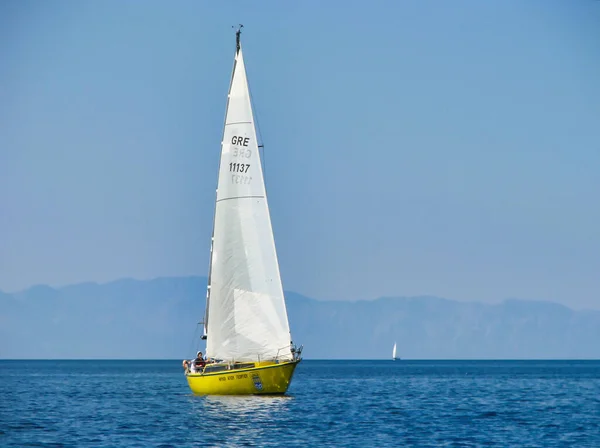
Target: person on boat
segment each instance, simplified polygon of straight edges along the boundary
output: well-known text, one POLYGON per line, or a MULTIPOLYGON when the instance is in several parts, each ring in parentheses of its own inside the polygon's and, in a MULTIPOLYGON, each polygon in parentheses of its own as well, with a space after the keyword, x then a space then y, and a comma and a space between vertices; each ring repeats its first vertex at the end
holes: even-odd
POLYGON ((206 361, 204 360, 203 355, 201 351, 197 352, 197 357, 193 361, 193 365, 195 370, 197 371, 201 371, 204 367, 206 365, 206 361))

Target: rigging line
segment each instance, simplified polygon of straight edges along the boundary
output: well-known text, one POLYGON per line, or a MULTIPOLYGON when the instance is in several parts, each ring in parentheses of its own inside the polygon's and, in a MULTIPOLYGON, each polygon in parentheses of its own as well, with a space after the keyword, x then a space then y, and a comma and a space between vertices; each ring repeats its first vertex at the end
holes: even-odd
POLYGON ((194 344, 196 339, 196 334, 198 330, 198 324, 195 328, 192 338, 192 339, 190 343, 190 349, 188 353, 192 352, 194 348, 194 344))

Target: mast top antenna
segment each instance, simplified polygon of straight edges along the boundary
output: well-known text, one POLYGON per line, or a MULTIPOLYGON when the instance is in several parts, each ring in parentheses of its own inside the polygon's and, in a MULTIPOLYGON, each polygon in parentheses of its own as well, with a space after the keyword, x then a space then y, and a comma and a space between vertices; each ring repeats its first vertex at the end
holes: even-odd
POLYGON ((243 24, 239 24, 237 27, 233 26, 231 27, 235 29, 236 29, 236 52, 239 52, 240 48, 240 43, 241 29, 243 28, 243 24))

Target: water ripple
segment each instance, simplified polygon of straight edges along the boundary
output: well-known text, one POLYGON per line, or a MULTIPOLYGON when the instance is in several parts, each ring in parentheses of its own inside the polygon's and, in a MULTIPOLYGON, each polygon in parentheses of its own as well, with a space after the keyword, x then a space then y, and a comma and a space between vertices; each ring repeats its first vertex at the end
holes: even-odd
POLYGON ((101 447, 286 446, 357 446, 473 447, 477 446, 586 447, 600 446, 600 362, 391 362, 304 361, 298 368, 288 395, 283 397, 200 397, 191 395, 177 361, 0 361, 0 446, 76 447, 85 446, 101 447))

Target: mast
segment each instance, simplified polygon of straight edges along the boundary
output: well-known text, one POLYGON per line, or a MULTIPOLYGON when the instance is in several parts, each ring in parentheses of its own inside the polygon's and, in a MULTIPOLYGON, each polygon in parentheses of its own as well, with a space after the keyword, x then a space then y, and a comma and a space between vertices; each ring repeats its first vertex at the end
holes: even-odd
MULTIPOLYGON (((210 253, 207 286, 205 309, 205 314, 203 322, 204 330, 201 339, 206 341, 208 334, 209 304, 210 299, 213 256, 215 230, 216 212, 216 201, 213 216, 213 225, 211 239, 210 253)), ((229 106, 229 99, 237 61, 235 56, 231 75, 226 107, 221 145, 221 154, 223 147, 223 143, 225 135, 225 125, 227 118, 227 113, 229 106)), ((236 56, 239 52, 241 47, 241 28, 243 28, 243 24, 239 24, 236 31, 236 56)), ((217 179, 216 200, 218 196, 218 185, 219 181, 218 174, 217 179)), ((221 158, 220 156, 219 169, 218 173, 220 173, 221 158)))

